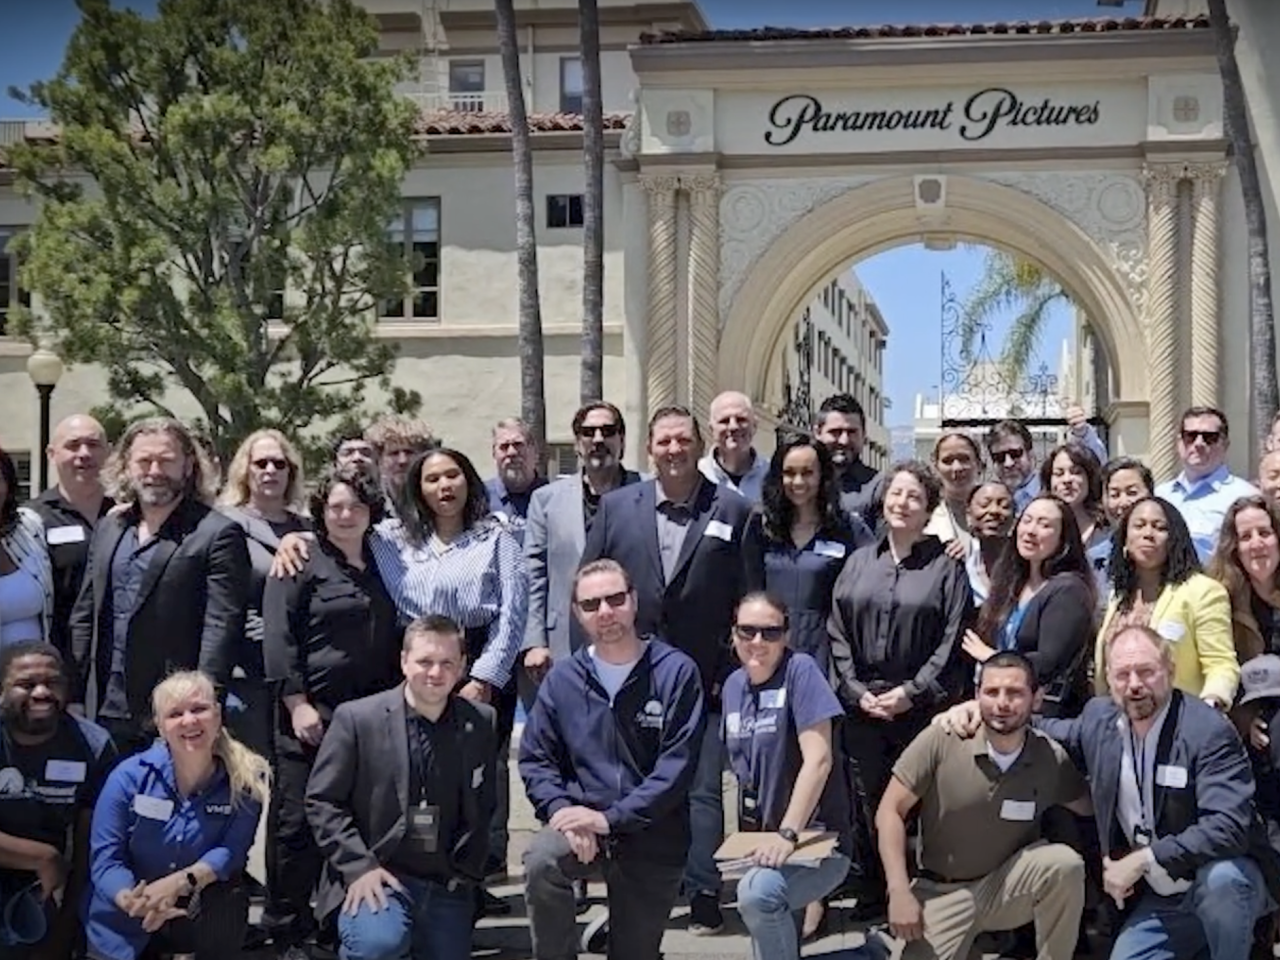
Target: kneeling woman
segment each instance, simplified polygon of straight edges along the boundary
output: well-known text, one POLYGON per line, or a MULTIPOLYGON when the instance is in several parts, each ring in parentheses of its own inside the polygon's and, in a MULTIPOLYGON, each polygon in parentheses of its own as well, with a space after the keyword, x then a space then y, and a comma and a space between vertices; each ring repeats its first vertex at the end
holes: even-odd
POLYGON ((723 691, 724 736, 731 766, 740 784, 740 829, 774 834, 754 852, 755 866, 738 882, 739 911, 750 932, 756 960, 799 960, 798 912, 829 894, 843 881, 850 865, 852 815, 848 784, 833 757, 833 722, 844 713, 826 678, 811 656, 789 650, 786 605, 765 593, 751 593, 739 603, 733 630, 734 647, 742 665, 726 682, 723 691), (802 830, 835 831, 840 838, 835 851, 816 866, 788 864, 802 830))
POLYGON ((87 955, 93 960, 135 960, 144 954, 193 954, 197 960, 222 960, 239 956, 247 922, 248 897, 241 880, 268 787, 268 763, 230 736, 224 728, 212 681, 200 672, 182 672, 165 679, 153 692, 153 712, 162 741, 123 762, 109 775, 93 814, 90 846, 92 890, 86 908, 87 955))

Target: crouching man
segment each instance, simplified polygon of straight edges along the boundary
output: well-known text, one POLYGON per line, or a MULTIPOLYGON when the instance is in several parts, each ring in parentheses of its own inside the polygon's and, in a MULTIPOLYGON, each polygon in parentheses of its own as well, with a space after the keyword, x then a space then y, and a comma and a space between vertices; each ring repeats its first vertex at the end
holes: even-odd
POLYGON ((405 682, 393 690, 344 704, 337 709, 316 757, 306 793, 307 816, 327 865, 317 895, 317 916, 322 922, 337 910, 342 960, 400 960, 411 955, 432 960, 466 960, 470 956, 475 885, 482 881, 495 799, 495 716, 492 709, 453 694, 466 671, 461 628, 447 617, 427 616, 408 625, 400 659, 405 682))

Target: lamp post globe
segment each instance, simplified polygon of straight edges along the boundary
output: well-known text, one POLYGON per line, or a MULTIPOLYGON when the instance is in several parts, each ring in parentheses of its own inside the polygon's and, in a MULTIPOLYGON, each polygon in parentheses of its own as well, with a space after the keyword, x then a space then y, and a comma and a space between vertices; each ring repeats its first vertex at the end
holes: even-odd
POLYGON ((27 371, 38 392, 40 405, 39 450, 37 455, 39 466, 39 490, 32 492, 38 494, 48 488, 48 450, 51 426, 51 400, 54 389, 64 370, 63 363, 58 355, 45 347, 38 347, 27 360, 27 371))

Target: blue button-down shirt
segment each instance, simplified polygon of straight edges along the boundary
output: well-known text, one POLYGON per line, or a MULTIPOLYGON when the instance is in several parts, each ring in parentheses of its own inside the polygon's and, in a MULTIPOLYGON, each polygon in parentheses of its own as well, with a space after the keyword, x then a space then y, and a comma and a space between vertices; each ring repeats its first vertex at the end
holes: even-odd
POLYGON ((519 492, 510 492, 499 477, 493 477, 485 482, 485 487, 489 500, 490 511, 515 538, 518 544, 523 546, 524 531, 532 496, 535 491, 548 483, 545 477, 536 477, 527 489, 519 492))
POLYGON ((246 796, 233 804, 228 776, 221 766, 206 789, 185 798, 179 793, 168 746, 159 742, 144 752, 122 761, 109 776, 94 811, 90 840, 90 875, 92 886, 85 912, 85 928, 91 954, 114 960, 135 960, 151 937, 143 931, 141 919, 128 918, 114 903, 120 892, 204 862, 222 882, 243 872, 256 831, 262 805, 246 796))
POLYGON ((1187 524, 1201 562, 1206 563, 1214 551, 1227 509, 1239 498, 1259 494, 1258 489, 1242 478, 1233 476, 1224 464, 1212 473, 1195 481, 1188 479, 1184 473, 1172 480, 1158 485, 1155 491, 1156 495, 1165 499, 1178 509, 1187 524))
POLYGON ((138 527, 135 523, 127 526, 118 543, 110 568, 110 580, 107 592, 109 604, 105 619, 110 625, 112 643, 110 669, 103 702, 98 712, 100 716, 116 719, 130 719, 126 688, 126 666, 130 626, 142 585, 143 579, 159 537, 154 537, 140 546, 138 542, 138 527))

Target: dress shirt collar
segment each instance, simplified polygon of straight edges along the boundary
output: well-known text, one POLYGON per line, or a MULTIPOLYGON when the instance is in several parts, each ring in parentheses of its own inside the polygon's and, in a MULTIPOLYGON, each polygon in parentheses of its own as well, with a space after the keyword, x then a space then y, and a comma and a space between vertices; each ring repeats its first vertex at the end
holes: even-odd
POLYGON ((1173 483, 1174 488, 1184 495, 1189 495, 1207 486, 1216 491, 1232 478, 1227 464, 1223 464, 1213 472, 1197 480, 1193 481, 1188 478, 1185 472, 1180 473, 1173 483))

